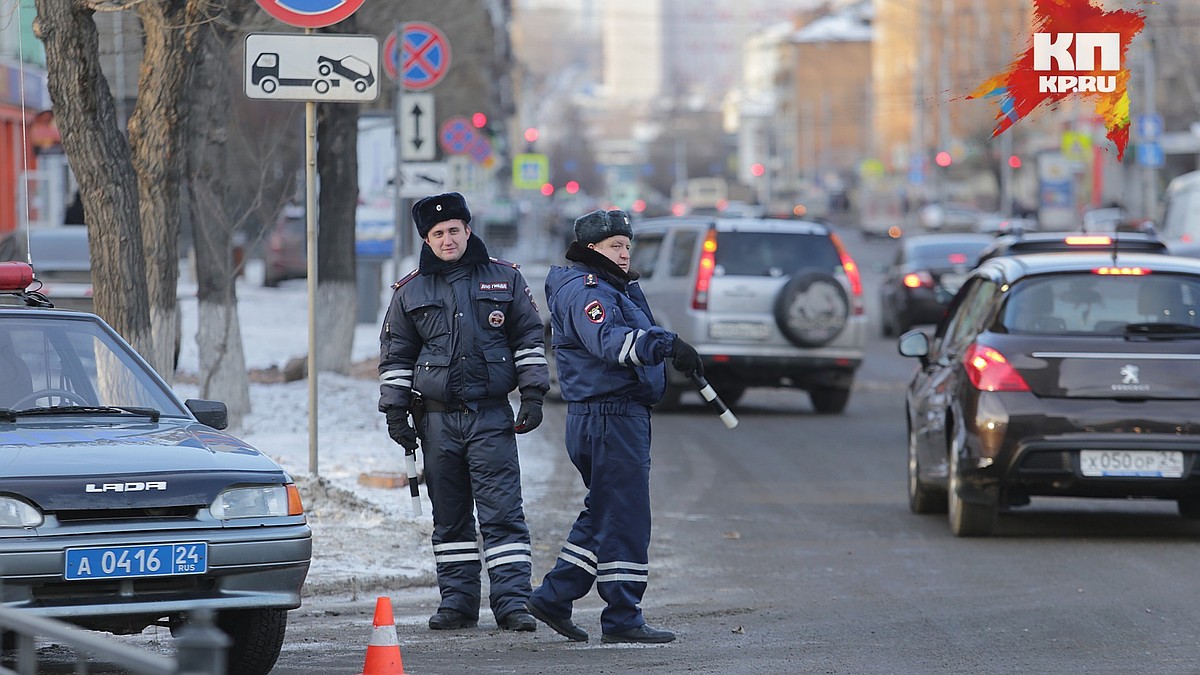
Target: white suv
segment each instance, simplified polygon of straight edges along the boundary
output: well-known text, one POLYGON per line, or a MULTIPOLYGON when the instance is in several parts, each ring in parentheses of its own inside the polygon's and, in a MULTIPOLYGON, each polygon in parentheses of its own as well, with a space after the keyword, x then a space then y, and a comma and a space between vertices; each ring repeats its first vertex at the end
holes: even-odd
MULTIPOLYGON (((792 387, 806 390, 819 413, 840 413, 847 405, 856 370, 862 363, 867 327, 859 270, 835 233, 823 224, 804 221, 765 219, 717 219, 701 217, 667 217, 635 222, 631 267, 641 274, 640 284, 659 323, 696 347, 704 360, 705 376, 730 406, 750 387, 792 387)), ((693 387, 682 375, 668 367, 668 391, 660 407, 676 405, 683 390, 693 387)))

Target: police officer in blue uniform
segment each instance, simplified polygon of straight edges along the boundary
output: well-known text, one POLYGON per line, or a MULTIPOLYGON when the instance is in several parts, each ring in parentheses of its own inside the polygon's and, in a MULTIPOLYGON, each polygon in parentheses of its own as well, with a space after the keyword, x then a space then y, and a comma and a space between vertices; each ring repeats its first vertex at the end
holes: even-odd
POLYGON ((490 581, 490 606, 499 626, 505 630, 534 631, 537 623, 525 608, 531 589, 531 546, 522 506, 520 471, 515 434, 533 431, 542 421, 542 402, 549 385, 542 324, 526 281, 515 264, 489 257, 483 242, 470 231, 471 212, 460 193, 447 193, 420 199, 411 209, 416 227, 423 240, 418 269, 396 282, 381 334, 379 410, 386 414, 389 436, 408 451, 416 450, 418 436, 423 440, 426 481, 433 509, 434 530, 432 536, 441 600, 438 611, 429 619, 429 628, 439 630, 476 626, 481 602, 481 569, 485 563, 490 581), (518 386, 522 403, 515 419, 507 395, 518 386), (478 549, 473 509, 478 515, 484 550, 478 549), (416 429, 408 423, 412 411, 416 429))
POLYGON ((633 231, 627 214, 619 210, 589 212, 575 221, 575 237, 566 254, 573 267, 552 267, 546 280, 546 294, 552 321, 554 350, 563 398, 567 401, 566 447, 588 490, 583 507, 554 566, 529 600, 529 612, 561 635, 575 641, 588 641, 588 634, 571 620, 573 602, 587 594, 594 583, 606 606, 601 615, 602 642, 665 643, 675 639, 674 633, 647 625, 639 606, 647 585, 651 519, 649 485, 651 429, 650 408, 665 394, 665 360, 671 358, 673 367, 690 375, 703 370, 697 351, 673 333, 658 327, 628 261, 633 231))

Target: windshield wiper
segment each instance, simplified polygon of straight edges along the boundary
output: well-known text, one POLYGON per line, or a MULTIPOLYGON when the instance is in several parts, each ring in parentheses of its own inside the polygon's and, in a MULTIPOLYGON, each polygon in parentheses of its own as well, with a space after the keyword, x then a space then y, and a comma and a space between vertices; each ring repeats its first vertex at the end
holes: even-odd
POLYGON ((1187 336, 1200 334, 1200 327, 1178 323, 1130 323, 1124 328, 1126 335, 1169 336, 1183 335, 1187 336))
POLYGON ((127 406, 75 406, 61 406, 43 407, 18 410, 12 410, 0 409, 0 418, 9 421, 15 421, 16 416, 53 415, 94 414, 127 414, 148 417, 151 422, 157 422, 161 416, 161 412, 155 408, 127 406))

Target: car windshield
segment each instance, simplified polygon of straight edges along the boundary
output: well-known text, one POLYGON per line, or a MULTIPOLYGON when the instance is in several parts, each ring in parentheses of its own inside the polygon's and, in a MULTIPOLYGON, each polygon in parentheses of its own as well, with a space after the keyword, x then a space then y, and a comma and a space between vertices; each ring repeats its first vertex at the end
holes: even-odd
POLYGON ((999 318, 999 329, 1014 333, 1061 334, 1075 333, 1148 334, 1200 331, 1197 313, 1200 306, 1200 277, 1169 274, 1125 275, 1104 275, 1087 272, 1078 272, 1032 278, 1015 285, 1006 300, 999 318))
POLYGON ((840 260, 835 248, 826 236, 803 233, 723 232, 719 235, 715 261, 714 275, 767 276, 784 276, 803 269, 815 269, 831 273, 840 267, 840 260))
POLYGON ((186 412, 164 386, 136 358, 131 350, 93 320, 69 318, 48 318, 43 315, 16 317, 9 315, 0 319, 0 409, 19 410, 63 406, 104 406, 154 409, 167 416, 188 416, 186 412))

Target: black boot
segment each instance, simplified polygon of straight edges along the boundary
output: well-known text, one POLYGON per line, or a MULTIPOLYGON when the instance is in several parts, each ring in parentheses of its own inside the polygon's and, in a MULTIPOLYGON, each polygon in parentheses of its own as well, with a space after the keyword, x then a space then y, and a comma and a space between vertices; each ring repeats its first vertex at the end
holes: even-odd
POLYGON ((497 622, 499 626, 504 630, 522 632, 531 632, 536 630, 536 621, 533 616, 523 610, 516 610, 506 615, 497 622))
POLYGON ((532 601, 526 603, 526 607, 531 614, 539 620, 546 624, 556 632, 572 641, 581 642, 587 642, 589 637, 587 632, 572 622, 569 618, 565 619, 561 619, 553 617, 539 609, 532 601))
POLYGON ((478 619, 472 618, 467 615, 455 610, 446 608, 441 608, 428 620, 429 628, 433 630, 446 630, 476 627, 478 619))
POLYGON ((668 643, 675 639, 675 634, 669 631, 653 628, 646 623, 637 628, 617 633, 607 633, 602 636, 602 642, 607 643, 668 643))

